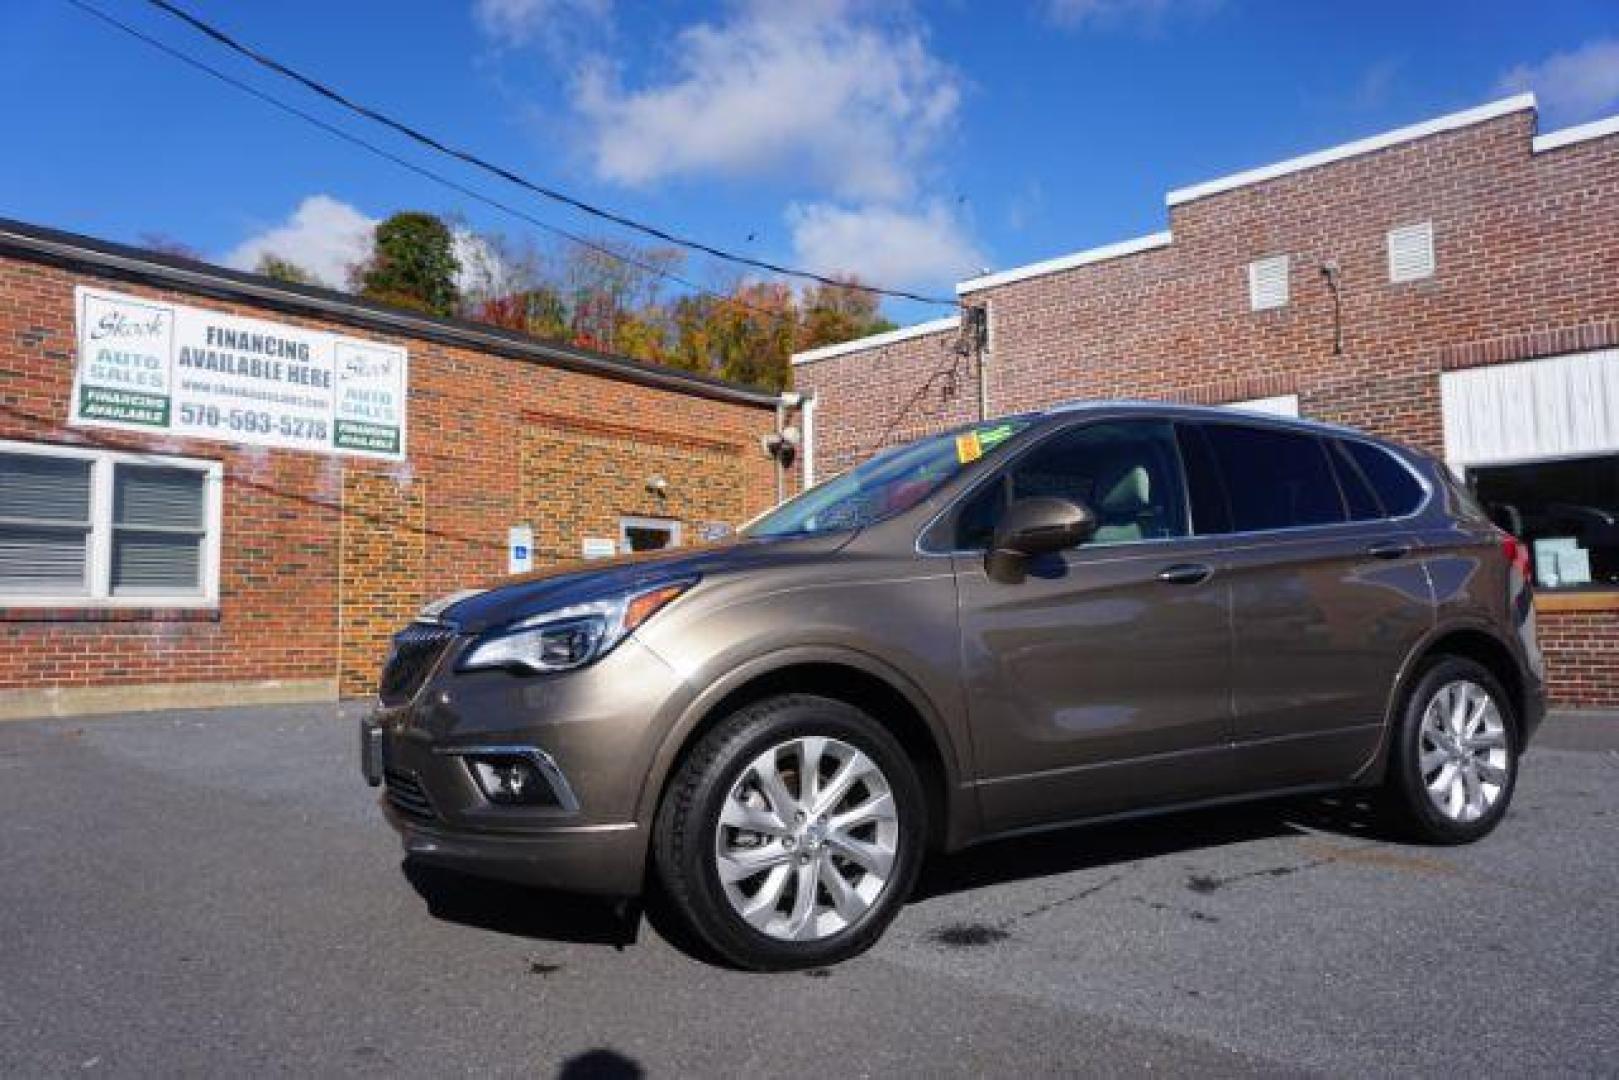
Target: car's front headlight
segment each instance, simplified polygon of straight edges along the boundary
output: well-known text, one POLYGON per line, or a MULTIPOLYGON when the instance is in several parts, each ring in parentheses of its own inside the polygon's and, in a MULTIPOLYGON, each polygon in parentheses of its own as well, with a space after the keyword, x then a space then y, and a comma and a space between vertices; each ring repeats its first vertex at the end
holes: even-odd
POLYGON ((508 669, 539 673, 562 672, 586 666, 610 651, 629 634, 697 582, 691 578, 537 614, 484 634, 474 643, 458 665, 461 670, 508 669))

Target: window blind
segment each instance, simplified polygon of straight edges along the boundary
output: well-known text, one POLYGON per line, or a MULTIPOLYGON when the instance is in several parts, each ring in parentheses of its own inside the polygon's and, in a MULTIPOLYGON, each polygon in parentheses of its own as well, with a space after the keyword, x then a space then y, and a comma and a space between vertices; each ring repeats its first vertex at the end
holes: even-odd
POLYGON ((88 460, 0 453, 0 592, 77 592, 85 590, 90 517, 92 463, 88 460))
POLYGON ((192 592, 202 588, 200 547, 204 536, 204 475, 196 470, 119 464, 114 473, 114 532, 111 551, 110 582, 112 594, 192 592))

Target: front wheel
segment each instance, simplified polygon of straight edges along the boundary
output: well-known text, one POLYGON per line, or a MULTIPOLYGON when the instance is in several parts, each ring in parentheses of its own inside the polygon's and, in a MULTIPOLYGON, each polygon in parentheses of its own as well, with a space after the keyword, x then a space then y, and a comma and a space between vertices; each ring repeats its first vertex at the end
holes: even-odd
POLYGON ((1492 674, 1479 663, 1462 657, 1446 657, 1427 667, 1408 696, 1396 730, 1389 782, 1392 799, 1408 831, 1417 839, 1431 843, 1450 844, 1470 842, 1490 833, 1504 815, 1514 790, 1518 764, 1518 748, 1510 699, 1492 674))
POLYGON ((823 965, 854 956, 874 942, 905 902, 919 868, 925 833, 925 803, 915 768, 896 740, 869 715, 840 701, 796 694, 761 701, 724 720, 695 747, 673 778, 658 814, 654 853, 660 880, 685 922, 726 960, 746 968, 775 969, 823 965))

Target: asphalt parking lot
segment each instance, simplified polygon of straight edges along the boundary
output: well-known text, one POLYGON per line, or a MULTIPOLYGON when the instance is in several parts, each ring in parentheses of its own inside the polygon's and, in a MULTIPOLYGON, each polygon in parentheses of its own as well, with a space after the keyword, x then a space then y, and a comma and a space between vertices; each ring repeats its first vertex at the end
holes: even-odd
POLYGON ((834 970, 773 976, 732 973, 692 958, 644 921, 633 939, 605 905, 403 869, 396 842, 355 770, 352 708, 300 707, 0 724, 0 1070, 8 1075, 447 1074, 599 1075, 1284 1074, 1612 1074, 1619 1045, 1619 722, 1555 721, 1525 764, 1514 810, 1494 837, 1467 849, 1422 849, 1386 842, 1357 808, 1314 799, 1074 831, 984 848, 930 865, 921 894, 872 953, 834 970))

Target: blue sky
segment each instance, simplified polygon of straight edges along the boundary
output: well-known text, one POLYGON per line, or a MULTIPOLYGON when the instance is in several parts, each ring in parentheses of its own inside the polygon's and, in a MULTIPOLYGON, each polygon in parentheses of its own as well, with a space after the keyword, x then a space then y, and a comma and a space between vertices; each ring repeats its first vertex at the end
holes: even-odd
MULTIPOLYGON (((1603 0, 1314 3, 1294 0, 1031 0, 1027 3, 812 0, 659 4, 614 0, 436 0, 432 3, 182 0, 194 12, 361 98, 553 186, 722 246, 948 296, 954 280, 1165 228, 1165 191, 1533 88, 1540 95, 1543 131, 1619 113, 1619 3, 1603 0)), ((246 263, 270 247, 333 278, 372 219, 406 207, 461 214, 474 226, 544 237, 527 226, 341 143, 148 49, 59 0, 9 0, 0 19, 1 215, 131 242, 148 233, 176 238, 217 260, 246 263)), ((237 60, 137 0, 86 0, 172 45, 567 229, 608 237, 607 229, 382 135, 237 60)), ((905 302, 888 310, 903 322, 937 313, 905 302)), ((728 271, 694 260, 688 273, 717 283, 728 271)))

